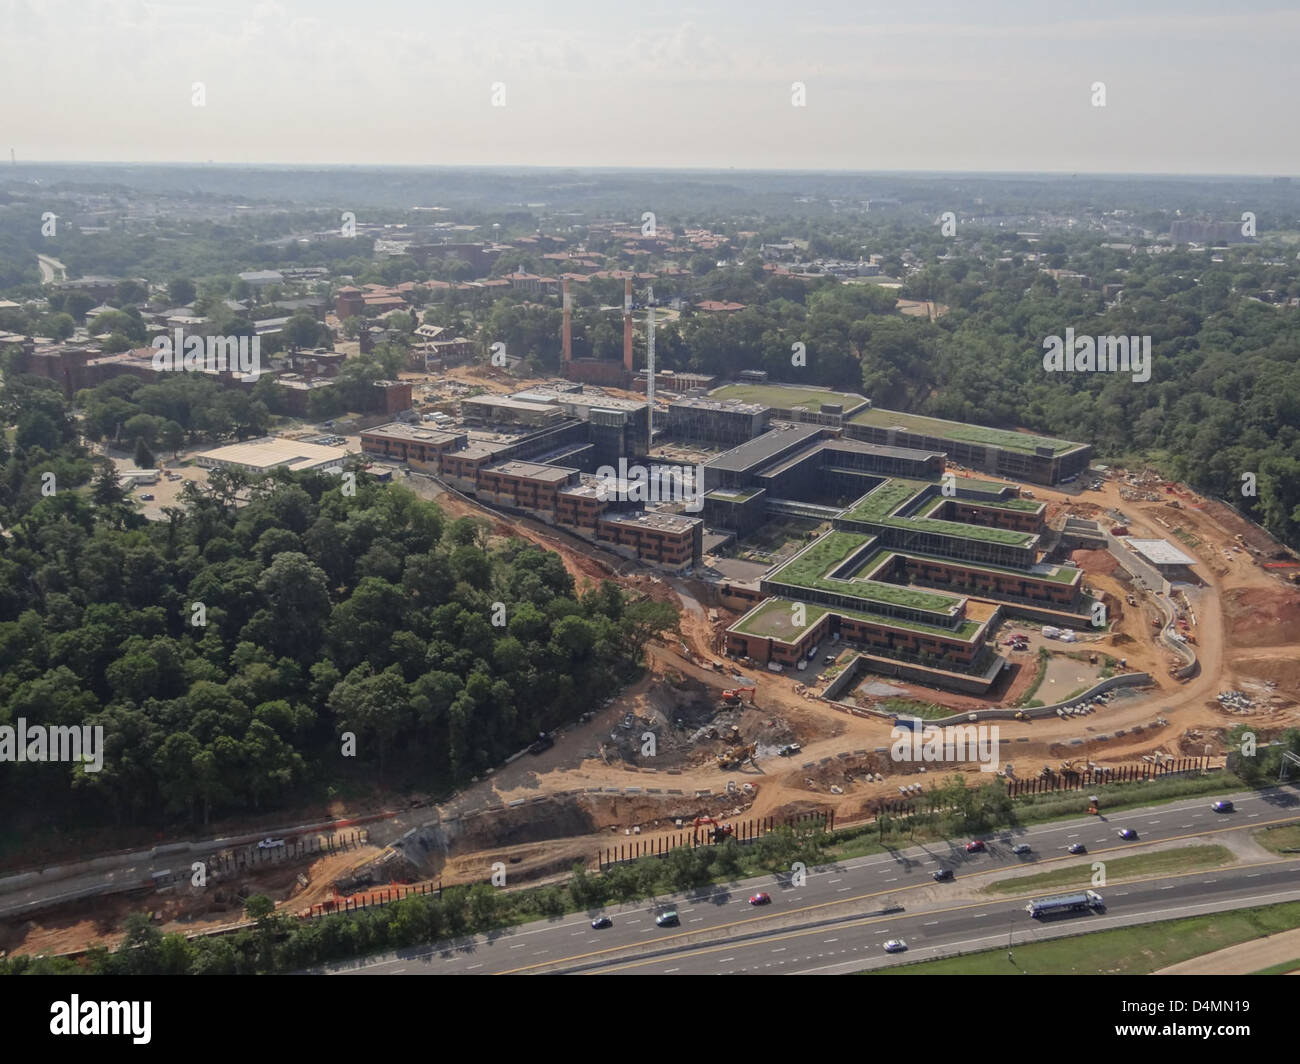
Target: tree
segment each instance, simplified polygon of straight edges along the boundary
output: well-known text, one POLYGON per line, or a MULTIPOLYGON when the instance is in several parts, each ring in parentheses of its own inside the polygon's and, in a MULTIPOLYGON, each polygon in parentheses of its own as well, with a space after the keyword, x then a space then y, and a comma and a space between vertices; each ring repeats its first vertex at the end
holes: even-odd
POLYGON ((192 303, 196 297, 196 287, 193 281, 185 278, 177 278, 170 281, 167 286, 168 300, 173 307, 186 306, 192 303))
POLYGON ((134 461, 137 468, 144 469, 151 469, 155 467, 156 463, 155 457, 144 438, 140 436, 137 440, 134 455, 134 461))

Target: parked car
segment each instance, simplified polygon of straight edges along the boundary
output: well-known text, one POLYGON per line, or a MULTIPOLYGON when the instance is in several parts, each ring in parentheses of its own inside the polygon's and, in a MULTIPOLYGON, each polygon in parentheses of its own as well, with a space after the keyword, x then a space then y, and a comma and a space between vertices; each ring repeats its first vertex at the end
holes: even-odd
POLYGON ((791 743, 783 746, 779 751, 780 755, 785 757, 792 756, 796 753, 800 752, 802 748, 799 743, 791 743))
POLYGON ((1024 855, 1032 853, 1031 845, 1022 843, 1015 845, 1012 849, 1012 853, 1016 855, 1024 855))
POLYGON ((143 501, 154 501, 155 497, 153 493, 142 493, 139 498, 143 501))
POLYGON ((907 950, 907 944, 902 940, 891 939, 884 943, 884 948, 887 953, 897 953, 907 950))
POLYGON ((932 878, 937 882, 951 881, 954 877, 954 873, 952 869, 948 868, 942 868, 932 873, 932 878))
POLYGON ((1212 807, 1213 811, 1222 813, 1233 812, 1234 808, 1233 802, 1229 800, 1220 800, 1213 803, 1212 807))
POLYGON ((257 845, 259 849, 273 849, 285 847, 286 843, 284 839, 278 839, 270 837, 259 841, 257 845))
POLYGON ((666 910, 658 915, 655 921, 658 927, 678 926, 680 922, 679 916, 676 910, 666 910))
POLYGON ((1078 854, 1082 854, 1087 852, 1086 846, 1081 843, 1073 843, 1068 848, 1068 853, 1077 855, 1078 854))
POLYGON ((605 929, 611 927, 613 923, 612 919, 606 915, 595 919, 591 923, 591 927, 596 930, 605 929))
POLYGON ((966 853, 977 853, 984 852, 986 848, 985 843, 980 840, 972 840, 966 843, 965 847, 966 853))
POLYGON ((1138 834, 1133 828, 1124 828, 1119 831, 1118 835, 1121 839, 1128 840, 1134 840, 1138 838, 1138 834))
POLYGON ((759 906, 769 904, 771 901, 770 895, 765 892, 759 892, 748 898, 748 903, 752 906, 759 906))

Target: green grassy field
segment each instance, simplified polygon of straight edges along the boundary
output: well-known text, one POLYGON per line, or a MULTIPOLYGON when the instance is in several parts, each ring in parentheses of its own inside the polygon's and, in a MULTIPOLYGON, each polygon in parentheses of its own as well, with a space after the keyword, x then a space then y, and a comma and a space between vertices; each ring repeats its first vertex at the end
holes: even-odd
MULTIPOLYGON (((1231 864, 1235 858, 1231 851, 1221 845, 1205 845, 1104 860, 1107 882, 1127 878, 1185 872, 1231 864)), ((992 894, 1049 893, 1074 887, 1085 888, 1092 886, 1092 865, 1094 858, 1090 857, 1083 863, 1033 875, 998 880, 983 888, 983 892, 992 894)))
POLYGON ((1092 974, 1147 974, 1184 960, 1300 926, 1300 901, 1277 905, 1217 913, 1211 915, 1084 934, 1061 939, 1016 945, 1012 926, 1012 962, 1003 948, 946 959, 877 970, 866 974, 902 975, 951 974, 1011 975, 1092 974))
POLYGON ((1300 824, 1291 824, 1259 829, 1253 833, 1253 839, 1272 852, 1279 854, 1293 854, 1300 851, 1300 824))

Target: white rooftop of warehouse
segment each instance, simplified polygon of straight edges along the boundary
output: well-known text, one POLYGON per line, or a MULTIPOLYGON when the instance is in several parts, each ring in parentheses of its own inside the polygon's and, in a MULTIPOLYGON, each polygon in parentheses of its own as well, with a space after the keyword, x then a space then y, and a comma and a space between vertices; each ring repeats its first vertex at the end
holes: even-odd
POLYGON ((1194 566, 1197 562, 1164 539, 1141 539, 1129 537, 1123 540, 1128 547, 1156 566, 1194 566))
POLYGON ((326 446, 281 438, 265 438, 232 444, 195 455, 197 464, 209 468, 216 466, 235 466, 255 471, 269 470, 281 466, 287 466, 293 471, 317 469, 332 465, 341 465, 350 452, 346 447, 326 446))

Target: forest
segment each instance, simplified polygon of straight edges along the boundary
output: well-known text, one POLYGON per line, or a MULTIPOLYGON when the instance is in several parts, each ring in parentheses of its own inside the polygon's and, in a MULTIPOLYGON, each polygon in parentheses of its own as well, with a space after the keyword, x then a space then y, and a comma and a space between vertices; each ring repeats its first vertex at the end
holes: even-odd
POLYGON ((106 751, 101 772, 53 762, 11 764, 0 782, 0 804, 49 824, 206 824, 214 817, 372 789, 412 787, 439 794, 497 764, 545 730, 570 722, 639 673, 645 641, 677 624, 670 605, 629 599, 611 582, 579 593, 557 555, 517 540, 490 539, 482 522, 446 519, 436 505, 358 472, 354 483, 322 474, 277 473, 263 479, 218 469, 161 522, 147 522, 134 511, 113 473, 79 447, 65 402, 46 382, 19 376, 0 390, 0 413, 19 427, 0 449, 0 724, 103 726, 106 751))

